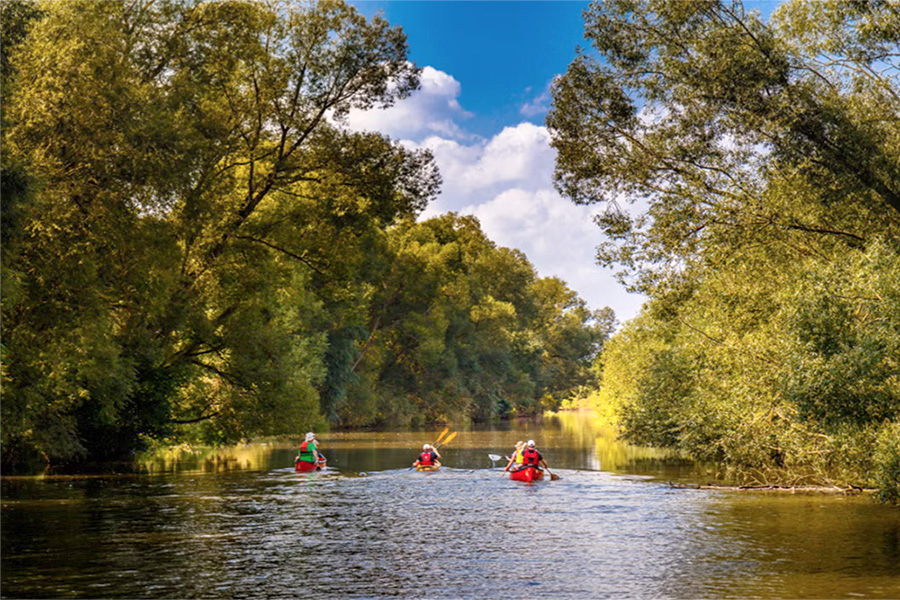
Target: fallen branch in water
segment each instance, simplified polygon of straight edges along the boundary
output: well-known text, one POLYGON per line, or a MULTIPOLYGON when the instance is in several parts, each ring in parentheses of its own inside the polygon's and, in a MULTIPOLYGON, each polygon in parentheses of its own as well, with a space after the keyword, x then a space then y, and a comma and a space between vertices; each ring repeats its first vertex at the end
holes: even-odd
POLYGON ((702 484, 680 484, 672 482, 668 482, 669 487, 675 489, 694 489, 711 490, 734 491, 768 491, 789 492, 793 493, 802 492, 824 493, 850 495, 873 493, 878 490, 851 486, 846 487, 832 486, 819 486, 809 485, 791 486, 769 485, 746 485, 702 484))

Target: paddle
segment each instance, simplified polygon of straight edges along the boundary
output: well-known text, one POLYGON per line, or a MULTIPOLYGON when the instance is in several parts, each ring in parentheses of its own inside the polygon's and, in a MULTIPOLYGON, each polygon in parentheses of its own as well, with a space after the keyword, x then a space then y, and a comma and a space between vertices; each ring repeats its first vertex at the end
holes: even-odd
POLYGON ((557 475, 551 472, 545 463, 544 467, 547 472, 550 476, 551 481, 556 481, 560 479, 560 476, 557 475))
POLYGON ((445 427, 445 428, 435 441, 435 445, 436 444, 440 443, 442 438, 449 432, 449 427, 445 427))
POLYGON ((444 441, 435 445, 434 448, 437 449, 447 444, 455 438, 458 432, 454 432, 448 436, 444 441))

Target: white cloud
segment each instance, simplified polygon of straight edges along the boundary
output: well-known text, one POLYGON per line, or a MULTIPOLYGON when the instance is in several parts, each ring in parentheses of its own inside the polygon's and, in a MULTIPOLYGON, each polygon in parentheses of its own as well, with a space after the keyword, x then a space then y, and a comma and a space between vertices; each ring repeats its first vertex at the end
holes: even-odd
POLYGON ((426 65, 422 70, 421 79, 421 88, 388 109, 375 109, 366 111, 352 110, 346 119, 351 129, 380 131, 394 138, 418 138, 423 135, 434 134, 456 139, 468 139, 472 137, 459 126, 457 121, 463 121, 473 116, 462 108, 457 99, 461 91, 460 83, 450 75, 426 65))
POLYGON ((507 127, 490 140, 467 144, 434 136, 426 138, 421 144, 409 144, 431 150, 441 171, 444 181, 442 195, 430 209, 429 214, 453 210, 457 211, 476 202, 491 198, 509 188, 534 189, 551 186, 555 156, 555 152, 550 146, 550 138, 547 129, 526 122, 513 127, 507 127))
POLYGON ((551 181, 555 159, 555 152, 550 146, 550 135, 546 128, 527 123, 522 123, 514 127, 506 127, 486 145, 480 162, 471 173, 466 183, 473 189, 484 187, 499 183, 524 182, 531 187, 538 184, 546 184, 551 181))
POLYGON ((552 97, 548 86, 544 91, 536 97, 522 105, 519 110, 520 114, 526 117, 535 117, 535 116, 548 113, 550 109, 550 105, 552 97))
POLYGON ((522 250, 542 276, 555 276, 565 281, 593 308, 612 306, 621 322, 636 315, 643 299, 627 293, 611 272, 598 266, 595 261, 596 248, 602 234, 592 218, 601 208, 576 205, 558 194, 551 185, 556 152, 550 145, 550 137, 547 129, 526 122, 513 127, 507 127, 492 139, 472 145, 432 136, 415 146, 430 148, 444 178, 442 194, 423 214, 423 219, 449 211, 477 216, 487 236, 499 245, 522 250))
POLYGON ((609 270, 602 269, 595 263, 595 247, 599 240, 600 231, 591 218, 599 208, 576 205, 561 197, 555 190, 544 188, 532 190, 514 188, 505 191, 487 201, 467 207, 460 212, 476 215, 489 238, 502 246, 517 248, 523 251, 542 276, 555 276, 563 280, 583 298, 592 309, 611 305, 621 322, 635 316, 641 303, 640 298, 625 291, 609 270))
POLYGON ((636 315, 643 299, 627 293, 610 271, 597 266, 594 257, 602 233, 591 218, 600 208, 578 206, 558 194, 553 187, 552 180, 556 154, 547 128, 526 122, 504 129, 490 139, 469 135, 460 124, 471 115, 459 106, 460 84, 450 75, 429 67, 424 67, 421 91, 387 110, 351 113, 347 124, 356 129, 376 130, 402 140, 407 147, 431 149, 443 177, 442 194, 423 212, 422 219, 450 211, 477 216, 487 236, 499 245, 522 250, 541 276, 556 276, 563 280, 593 308, 612 306, 621 322, 636 315))

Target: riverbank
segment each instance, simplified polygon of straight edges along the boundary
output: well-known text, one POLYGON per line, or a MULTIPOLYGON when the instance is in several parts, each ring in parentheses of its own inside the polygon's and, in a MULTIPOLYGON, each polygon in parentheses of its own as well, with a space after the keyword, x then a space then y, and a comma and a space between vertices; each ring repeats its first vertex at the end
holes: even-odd
POLYGON ((878 494, 879 490, 871 488, 863 488, 855 486, 844 487, 836 486, 817 486, 813 485, 791 486, 774 485, 770 484, 764 485, 730 485, 710 483, 693 485, 668 482, 669 487, 675 489, 715 490, 723 491, 752 492, 772 492, 791 493, 845 495, 849 496, 878 494))

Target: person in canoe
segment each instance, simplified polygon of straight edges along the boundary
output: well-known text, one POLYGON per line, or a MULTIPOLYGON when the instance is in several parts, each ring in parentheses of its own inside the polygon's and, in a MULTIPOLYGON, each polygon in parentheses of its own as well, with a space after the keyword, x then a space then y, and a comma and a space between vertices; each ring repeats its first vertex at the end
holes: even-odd
POLYGON ((515 446, 514 451, 511 456, 507 457, 509 462, 503 472, 509 471, 511 467, 515 466, 517 469, 523 464, 523 452, 525 448, 525 441, 518 441, 515 446))
POLYGON ((529 440, 522 451, 522 463, 512 470, 515 471, 530 467, 540 468, 541 466, 549 471, 549 468, 541 453, 536 448, 534 440, 529 440))
POLYGON ((427 443, 423 447, 423 452, 418 456, 417 460, 413 463, 413 467, 439 467, 440 465, 441 456, 434 447, 427 443))
POLYGON ((300 446, 297 457, 295 459, 295 467, 303 471, 307 471, 318 470, 325 462, 325 458, 319 450, 318 443, 313 432, 308 432, 305 437, 305 441, 300 446))

